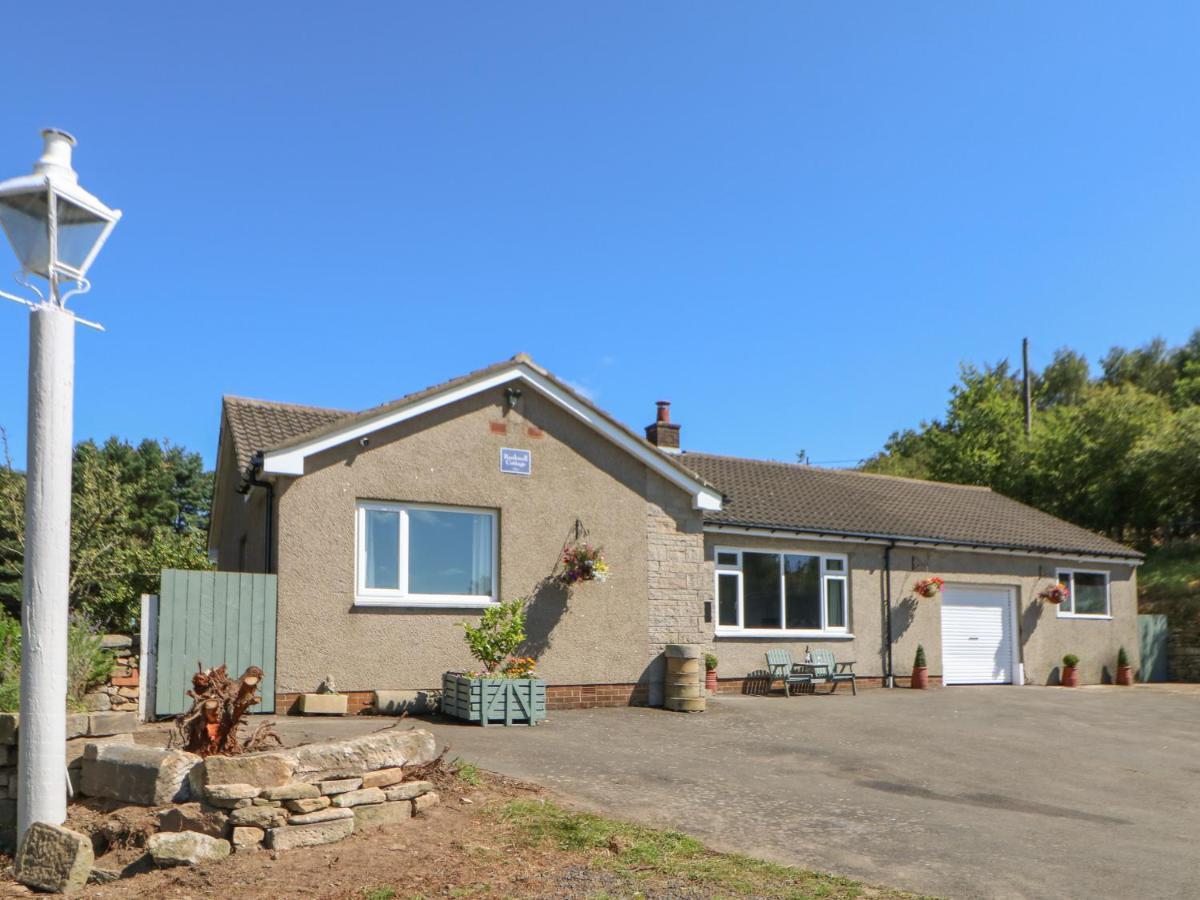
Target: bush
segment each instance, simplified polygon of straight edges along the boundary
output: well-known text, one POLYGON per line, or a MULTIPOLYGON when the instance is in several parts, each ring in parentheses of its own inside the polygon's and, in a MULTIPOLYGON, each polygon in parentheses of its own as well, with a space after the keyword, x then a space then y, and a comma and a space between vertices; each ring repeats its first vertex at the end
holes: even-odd
POLYGON ((1118 667, 1126 667, 1130 665, 1127 653, 1125 647, 1121 646, 1118 653, 1117 662, 1118 667))
POLYGON ((914 668, 918 668, 927 667, 926 654, 923 645, 919 644, 916 650, 914 662, 914 668))
MULTIPOLYGON (((73 616, 68 625, 68 684, 67 709, 82 709, 84 695, 107 680, 113 665, 113 655, 101 646, 102 636, 91 622, 81 616, 73 616)), ((0 611, 0 712, 17 712, 19 708, 21 657, 21 632, 19 620, 0 611)))
POLYGON ((718 659, 715 654, 710 653, 706 653, 704 657, 706 671, 716 671, 718 664, 718 659))
POLYGON ((491 676, 496 673, 501 664, 518 649, 525 639, 526 599, 517 598, 499 603, 484 610, 478 625, 474 626, 466 622, 460 623, 465 628, 465 638, 471 653, 484 667, 484 675, 491 676))
POLYGON ((1066 654, 1063 658, 1063 665, 1067 668, 1072 668, 1077 666, 1079 662, 1079 657, 1073 654, 1066 654))

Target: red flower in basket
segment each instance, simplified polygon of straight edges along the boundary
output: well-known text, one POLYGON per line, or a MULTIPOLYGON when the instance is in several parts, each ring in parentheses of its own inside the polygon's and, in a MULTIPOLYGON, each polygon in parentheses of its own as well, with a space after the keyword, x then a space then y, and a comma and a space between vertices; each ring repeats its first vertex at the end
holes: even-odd
POLYGON ((1042 601, 1055 604, 1059 604, 1069 599, 1070 595, 1069 587, 1062 583, 1057 583, 1042 591, 1038 596, 1042 601))
POLYGON ((923 598, 933 598, 941 593, 945 584, 944 579, 936 576, 935 576, 918 581, 914 587, 914 593, 923 598))

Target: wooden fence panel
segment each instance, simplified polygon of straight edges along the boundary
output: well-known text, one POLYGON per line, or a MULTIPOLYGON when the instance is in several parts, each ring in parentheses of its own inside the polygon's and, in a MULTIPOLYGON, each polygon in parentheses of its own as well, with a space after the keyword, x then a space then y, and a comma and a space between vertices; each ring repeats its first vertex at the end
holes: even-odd
POLYGON ((208 668, 225 664, 231 676, 236 678, 251 664, 263 668, 262 702, 251 710, 256 713, 274 713, 275 680, 276 575, 242 573, 164 570, 161 576, 158 612, 155 708, 155 716, 174 716, 191 706, 186 694, 198 665, 208 668))

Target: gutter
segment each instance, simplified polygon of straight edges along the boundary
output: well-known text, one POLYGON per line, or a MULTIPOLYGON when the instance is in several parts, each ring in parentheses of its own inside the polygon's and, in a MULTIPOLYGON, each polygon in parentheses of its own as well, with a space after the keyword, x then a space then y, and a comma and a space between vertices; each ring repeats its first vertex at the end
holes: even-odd
POLYGON ((260 480, 257 476, 262 470, 262 454, 260 450, 253 455, 251 464, 250 475, 246 480, 246 484, 250 487, 263 487, 267 492, 267 502, 265 520, 265 536, 264 573, 270 574, 273 569, 274 507, 275 503, 274 482, 260 480))
POLYGON ((1144 554, 1132 550, 1128 555, 1109 554, 1101 551, 1042 546, 1038 547, 1016 547, 992 543, 983 543, 914 536, 826 529, 802 529, 792 527, 730 522, 705 522, 704 531, 740 533, 760 533, 766 536, 785 535, 792 537, 853 541, 893 546, 906 545, 997 553, 1009 555, 1049 557, 1064 559, 1078 558, 1122 564, 1137 567, 1144 563, 1144 554))

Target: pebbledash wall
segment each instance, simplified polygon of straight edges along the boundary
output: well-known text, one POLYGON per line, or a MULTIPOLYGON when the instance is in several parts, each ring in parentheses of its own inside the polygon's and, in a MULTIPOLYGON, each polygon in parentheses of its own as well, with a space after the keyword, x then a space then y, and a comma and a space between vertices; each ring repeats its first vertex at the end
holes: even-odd
POLYGON ((686 493, 534 391, 526 391, 517 409, 508 409, 502 387, 373 434, 366 449, 356 442, 327 451, 309 462, 305 476, 282 480, 277 487, 278 630, 277 659, 280 709, 289 709, 299 693, 314 690, 328 674, 350 698, 351 709, 364 707, 373 690, 436 690, 443 671, 473 669, 459 622, 478 618, 478 610, 355 606, 355 509, 359 500, 384 500, 497 509, 500 597, 529 596, 528 652, 539 659, 539 671, 549 683, 551 707, 661 703, 661 648, 669 642, 704 640, 704 605, 712 591, 703 558, 702 518, 686 493), (579 585, 569 592, 550 578, 577 520, 587 529, 589 541, 602 545, 612 573, 606 582, 579 585), (500 447, 530 449, 533 457, 531 478, 499 472, 500 447))
MULTIPOLYGON (((1057 684, 1063 654, 1079 655, 1081 683, 1112 682, 1119 648, 1124 645, 1136 670, 1138 663, 1136 568, 1126 564, 1070 561, 1064 558, 940 550, 897 545, 891 552, 893 671, 899 684, 907 684, 918 643, 925 647, 931 680, 939 683, 942 675, 941 598, 917 598, 912 589, 918 580, 937 574, 950 585, 998 586, 1014 589, 1017 605, 1017 634, 1026 684, 1057 684), (1112 618, 1059 618, 1056 607, 1036 599, 1039 592, 1055 582, 1058 567, 1108 571, 1112 618)), ((846 554, 849 564, 849 636, 819 636, 789 639, 714 637, 710 625, 705 647, 719 657, 719 672, 735 677, 721 685, 724 690, 741 690, 744 680, 736 676, 764 668, 766 650, 786 646, 798 662, 807 646, 831 648, 839 660, 854 660, 863 685, 879 684, 886 671, 886 632, 884 547, 878 544, 762 537, 710 532, 706 535, 705 558, 710 572, 715 547, 781 550, 809 554, 846 554)))

